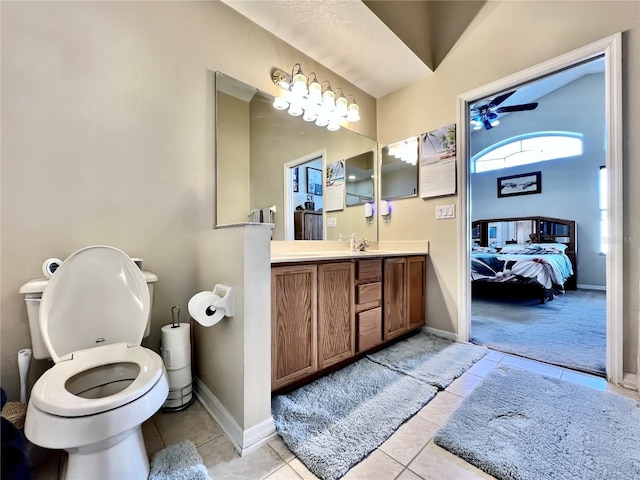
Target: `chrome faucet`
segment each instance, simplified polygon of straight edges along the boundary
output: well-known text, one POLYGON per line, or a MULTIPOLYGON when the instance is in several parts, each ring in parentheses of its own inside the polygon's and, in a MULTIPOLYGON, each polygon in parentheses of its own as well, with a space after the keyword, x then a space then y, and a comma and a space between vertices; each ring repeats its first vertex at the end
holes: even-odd
POLYGON ((356 248, 357 251, 364 252, 366 248, 370 247, 366 239, 367 238, 363 238, 358 244, 356 248))

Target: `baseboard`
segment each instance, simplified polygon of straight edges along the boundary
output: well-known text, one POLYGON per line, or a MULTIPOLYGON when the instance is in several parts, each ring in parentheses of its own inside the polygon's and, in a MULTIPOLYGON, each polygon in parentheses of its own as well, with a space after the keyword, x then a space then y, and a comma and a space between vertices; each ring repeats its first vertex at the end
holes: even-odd
POLYGON ((424 332, 440 337, 448 339, 453 341, 457 341, 457 334, 455 333, 441 330, 426 326, 422 328, 424 332))
POLYGON ((225 407, 205 385, 196 377, 195 380, 195 393, 196 397, 214 420, 216 421, 241 457, 258 448, 269 441, 277 435, 274 422, 271 416, 258 424, 247 429, 243 429, 225 407))
POLYGON ((606 286, 591 285, 583 284, 577 284, 577 289, 582 290, 589 290, 606 291, 606 286))
POLYGON ((627 372, 623 372, 623 377, 620 383, 622 387, 637 391, 639 390, 640 386, 638 383, 638 375, 627 372))

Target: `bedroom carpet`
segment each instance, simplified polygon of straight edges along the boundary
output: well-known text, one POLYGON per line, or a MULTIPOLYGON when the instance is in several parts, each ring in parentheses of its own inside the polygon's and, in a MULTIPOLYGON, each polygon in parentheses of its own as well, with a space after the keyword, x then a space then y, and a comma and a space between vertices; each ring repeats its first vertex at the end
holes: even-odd
MULTIPOLYGON (((272 413, 277 430, 290 450, 304 463, 309 470, 322 480, 334 480, 340 478, 354 465, 359 462, 391 436, 402 424, 415 414, 437 394, 438 387, 391 368, 386 367, 366 357, 348 366, 287 394, 275 396, 272 400, 272 413)), ((487 352, 485 348, 470 345, 454 344, 446 339, 443 343, 432 339, 430 335, 417 334, 419 343, 414 342, 412 349, 414 355, 426 355, 431 372, 443 371, 447 373, 443 378, 430 373, 429 377, 444 385, 452 381, 449 363, 453 357, 444 351, 455 348, 455 355, 464 359, 457 363, 455 376, 460 375, 487 352)), ((420 365, 405 356, 403 364, 420 365)))
POLYGON ((462 403, 433 438, 435 443, 498 479, 538 480, 550 478, 562 480, 640 479, 640 403, 634 400, 567 381, 546 377, 533 372, 505 367, 498 367, 489 374, 462 403))
POLYGON ((606 355, 606 292, 580 290, 570 291, 556 297, 553 301, 542 304, 531 301, 472 299, 471 342, 503 352, 517 355, 572 369, 600 375, 605 375, 606 355))

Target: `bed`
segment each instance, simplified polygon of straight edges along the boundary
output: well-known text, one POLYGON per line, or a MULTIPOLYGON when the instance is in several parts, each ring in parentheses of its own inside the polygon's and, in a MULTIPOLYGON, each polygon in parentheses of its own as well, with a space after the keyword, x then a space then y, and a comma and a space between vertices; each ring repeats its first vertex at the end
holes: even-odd
POLYGON ((474 297, 487 296, 501 298, 534 297, 542 303, 553 300, 554 296, 564 293, 565 289, 575 289, 576 282, 575 229, 575 221, 540 217, 519 217, 515 218, 482 220, 473 223, 474 242, 471 254, 471 269, 472 293, 474 297))

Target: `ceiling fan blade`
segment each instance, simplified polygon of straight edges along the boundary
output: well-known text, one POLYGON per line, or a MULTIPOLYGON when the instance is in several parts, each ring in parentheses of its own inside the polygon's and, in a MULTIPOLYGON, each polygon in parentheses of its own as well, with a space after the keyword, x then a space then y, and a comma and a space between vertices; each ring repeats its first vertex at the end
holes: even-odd
POLYGON ((509 106, 501 107, 496 110, 497 113, 515 112, 520 111, 532 110, 538 107, 538 103, 527 103, 529 104, 525 104, 509 106))
POLYGON ((493 99, 487 106, 488 108, 492 108, 498 106, 515 93, 515 90, 498 96, 493 99))

